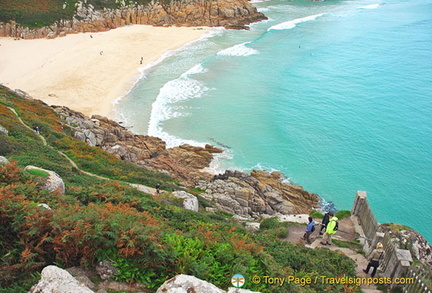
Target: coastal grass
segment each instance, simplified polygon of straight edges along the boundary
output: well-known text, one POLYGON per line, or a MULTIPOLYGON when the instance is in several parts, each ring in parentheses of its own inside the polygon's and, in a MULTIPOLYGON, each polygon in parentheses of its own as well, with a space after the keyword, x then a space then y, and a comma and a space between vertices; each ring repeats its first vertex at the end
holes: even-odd
MULTIPOLYGON (((351 216, 351 212, 347 210, 341 210, 337 212, 336 212, 335 216, 339 219, 337 220, 342 220, 343 218, 351 216)), ((323 219, 324 215, 322 212, 316 210, 312 210, 309 214, 312 218, 317 219, 323 219)))
MULTIPOLYGON (((0 22, 7 23, 11 21, 14 21, 25 27, 34 28, 38 28, 51 25, 62 20, 71 20, 74 16, 79 20, 81 20, 79 16, 75 15, 78 2, 78 0, 65 0, 61 1, 57 0, 30 1, 12 0, 2 0, 0 10, 0 22)), ((119 9, 122 5, 121 1, 111 0, 88 0, 81 4, 87 7, 92 6, 95 10, 112 9, 119 9)), ((148 0, 128 0, 123 3, 129 5, 145 5, 151 2, 148 0)))
MULTIPOLYGON (((311 284, 305 287, 292 283, 282 287, 254 283, 250 281, 254 275, 279 277, 294 276, 300 277, 354 275, 355 263, 344 255, 326 250, 313 250, 281 241, 282 232, 287 231, 287 223, 280 223, 271 218, 262 221, 262 231, 255 233, 248 232, 242 223, 227 221, 232 215, 227 213, 193 212, 172 204, 169 192, 156 197, 139 191, 121 181, 144 183, 160 182, 164 186, 176 186, 176 181, 168 176, 157 172, 149 172, 131 163, 120 161, 115 157, 69 136, 63 128, 60 120, 51 109, 42 103, 21 98, 0 85, 0 124, 8 130, 8 134, 0 133, 0 155, 7 157, 11 163, 0 167, 0 251, 3 257, 0 266, 0 286, 11 292, 27 292, 31 285, 36 283, 35 277, 45 266, 53 264, 63 267, 82 266, 93 269, 100 260, 110 260, 119 270, 116 280, 130 283, 139 282, 152 292, 168 279, 178 274, 189 274, 210 282, 226 290, 231 284, 231 277, 238 272, 246 277, 245 288, 253 291, 282 293, 287 292, 356 292, 342 284, 311 284), (28 164, 54 171, 62 177, 66 186, 66 194, 60 194, 43 190, 36 177, 23 170, 28 164), (117 180, 105 180, 82 174, 60 154, 59 150, 64 152, 86 171, 104 175, 117 180), (38 134, 22 125, 17 118, 7 107, 13 107, 28 126, 38 125, 49 145, 44 145, 38 134), (51 206, 51 211, 37 205, 43 202, 51 206)), ((200 208, 212 206, 212 202, 200 199, 200 208)))
MULTIPOLYGON (((247 232, 241 224, 212 218, 205 214, 197 213, 166 204, 150 196, 117 182, 108 182, 85 188, 68 188, 67 194, 61 195, 40 190, 36 183, 30 183, 16 163, 0 167, 0 177, 5 178, 0 185, 0 210, 5 211, 0 216, 0 220, 6 224, 1 227, 0 253, 6 256, 0 269, 2 286, 12 286, 17 279, 28 279, 30 273, 40 271, 45 265, 56 264, 66 267, 83 265, 92 269, 99 260, 110 260, 119 270, 114 280, 125 282, 138 282, 153 291, 169 278, 181 273, 195 276, 223 288, 229 287, 232 274, 240 273, 250 278, 255 275, 270 275, 281 276, 292 275, 307 276, 354 274, 354 263, 344 255, 327 251, 318 252, 278 240, 277 236, 270 233, 255 234, 247 232), (47 210, 36 206, 41 199, 53 209, 47 210)), ((264 292, 286 292, 287 288, 275 288, 248 282, 248 289, 264 292)), ((309 288, 309 292, 323 292, 328 285, 314 284, 309 288)), ((294 292, 299 289, 295 284, 289 284, 288 289, 294 292)), ((335 285, 331 287, 336 290, 343 290, 343 285, 335 285)))
POLYGON ((309 217, 310 216, 315 219, 323 219, 324 215, 323 213, 317 210, 313 210, 309 213, 309 217))
POLYGON ((64 156, 57 152, 62 151, 76 163, 79 168, 88 172, 115 180, 154 186, 159 182, 163 182, 164 189, 169 190, 176 189, 178 185, 177 181, 164 173, 144 169, 131 162, 121 161, 114 156, 98 148, 92 147, 85 143, 74 138, 67 132, 68 128, 63 126, 61 120, 52 109, 39 101, 22 98, 5 87, 0 86, 0 124, 10 132, 3 137, 0 146, 0 154, 7 156, 18 161, 21 166, 33 165, 45 169, 51 170, 57 173, 67 182, 73 184, 86 184, 88 175, 79 174, 80 178, 75 178, 77 171, 64 156), (52 148, 45 146, 37 134, 32 130, 35 126, 39 127, 40 133, 52 148), (7 107, 13 108, 30 129, 20 124, 17 117, 7 107))
POLYGON ((337 212, 336 212, 335 216, 340 220, 341 220, 346 217, 350 217, 351 216, 351 212, 347 210, 341 210, 337 212))
POLYGON ((27 172, 33 175, 43 177, 49 177, 49 173, 43 170, 35 169, 30 169, 28 170, 27 171, 27 172))
POLYGON ((280 222, 277 217, 273 217, 262 220, 260 224, 260 233, 281 239, 288 238, 289 228, 292 223, 284 222, 280 222))
POLYGON ((364 255, 363 247, 360 243, 359 240, 351 241, 347 241, 343 240, 333 239, 332 242, 337 246, 343 248, 347 248, 360 254, 364 255))

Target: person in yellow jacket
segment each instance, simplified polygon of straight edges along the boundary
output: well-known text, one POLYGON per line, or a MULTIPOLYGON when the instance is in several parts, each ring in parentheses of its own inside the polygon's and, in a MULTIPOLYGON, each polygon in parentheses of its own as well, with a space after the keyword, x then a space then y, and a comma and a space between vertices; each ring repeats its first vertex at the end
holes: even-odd
POLYGON ((338 218, 331 212, 329 212, 329 223, 327 224, 326 231, 323 236, 323 241, 319 243, 321 243, 323 245, 332 245, 332 243, 331 239, 332 235, 336 233, 337 230, 335 230, 338 218))

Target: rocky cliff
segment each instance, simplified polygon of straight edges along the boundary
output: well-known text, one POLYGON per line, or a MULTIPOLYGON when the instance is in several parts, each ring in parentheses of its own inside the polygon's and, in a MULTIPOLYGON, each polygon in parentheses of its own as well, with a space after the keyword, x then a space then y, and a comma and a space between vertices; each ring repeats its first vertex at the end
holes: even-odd
POLYGON ((302 187, 284 182, 284 178, 282 174, 278 172, 270 172, 254 170, 249 174, 238 171, 227 171, 223 174, 217 175, 209 182, 201 182, 197 185, 206 192, 202 196, 215 203, 219 208, 228 212, 243 216, 250 218, 256 219, 263 215, 272 215, 279 214, 286 215, 296 213, 307 213, 312 209, 317 207, 318 199, 318 195, 305 191, 302 187))
POLYGON ((0 36, 5 36, 29 39, 47 37, 52 38, 70 33, 85 32, 93 32, 104 31, 126 25, 137 24, 142 24, 160 26, 222 26, 228 28, 242 29, 251 23, 267 19, 264 14, 260 13, 251 3, 246 0, 177 0, 166 3, 163 1, 153 1, 146 5, 132 5, 124 6, 119 9, 106 9, 99 11, 95 10, 91 5, 85 5, 82 2, 78 5, 76 13, 72 20, 65 20, 59 21, 50 26, 32 30, 21 26, 13 22, 4 24, 0 23, 0 36))
POLYGON ((254 171, 249 174, 237 171, 227 171, 223 174, 215 175, 204 171, 210 164, 215 154, 222 152, 221 149, 208 145, 201 147, 185 145, 167 149, 165 142, 155 137, 134 134, 116 122, 101 116, 95 115, 90 118, 80 113, 61 106, 52 106, 64 123, 64 127, 70 128, 72 135, 92 146, 99 147, 121 159, 133 162, 147 169, 166 172, 188 187, 199 187, 206 191, 202 196, 214 201, 223 210, 250 218, 257 218, 264 214, 268 215, 307 212, 318 205, 318 195, 304 191, 302 187, 286 183, 282 174, 277 172, 254 171))
POLYGON ((71 128, 74 136, 92 146, 96 146, 114 155, 120 159, 133 162, 150 170, 161 171, 165 171, 187 186, 193 186, 195 181, 202 180, 208 180, 212 175, 202 171, 203 168, 208 167, 213 157, 213 154, 222 152, 222 150, 209 145, 201 147, 186 145, 167 149, 165 142, 156 137, 134 134, 116 122, 101 116, 95 115, 89 118, 81 113, 71 110, 66 107, 53 106, 54 109, 65 122, 64 126, 71 128))

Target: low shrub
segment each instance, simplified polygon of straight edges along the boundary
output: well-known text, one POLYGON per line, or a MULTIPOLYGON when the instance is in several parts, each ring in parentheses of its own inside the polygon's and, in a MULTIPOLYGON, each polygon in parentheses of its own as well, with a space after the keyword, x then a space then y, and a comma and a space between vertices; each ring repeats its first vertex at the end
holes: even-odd
POLYGON ((335 216, 340 220, 344 219, 343 218, 351 216, 351 212, 347 210, 342 210, 337 212, 336 212, 335 216))

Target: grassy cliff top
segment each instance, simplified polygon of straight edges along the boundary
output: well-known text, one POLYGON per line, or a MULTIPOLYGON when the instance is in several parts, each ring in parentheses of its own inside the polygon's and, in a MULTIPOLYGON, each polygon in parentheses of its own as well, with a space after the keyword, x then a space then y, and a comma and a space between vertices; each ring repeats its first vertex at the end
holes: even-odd
POLYGON ((200 212, 185 211, 169 191, 157 196, 144 193, 123 183, 131 182, 151 185, 157 181, 176 189, 176 181, 164 174, 147 171, 131 163, 124 162, 95 147, 91 147, 69 135, 71 131, 64 126, 51 108, 38 101, 24 99, 0 85, 0 124, 8 133, 0 132, 0 155, 8 158, 12 163, 0 167, 0 254, 2 258, 0 265, 0 292, 28 292, 30 286, 36 282, 43 267, 52 264, 65 268, 73 266, 82 266, 92 269, 99 260, 110 260, 119 270, 115 280, 143 284, 148 292, 153 292, 166 280, 178 274, 189 274, 210 282, 223 289, 229 288, 232 275, 239 273, 246 277, 246 289, 263 292, 358 292, 358 288, 352 285, 315 283, 304 286, 292 283, 280 287, 263 283, 255 284, 250 280, 255 276, 313 278, 321 276, 335 277, 342 276, 354 276, 355 263, 343 254, 325 249, 311 249, 281 241, 279 234, 287 229, 286 223, 276 223, 269 229, 263 229, 256 233, 248 232, 242 223, 228 221, 233 216, 219 211, 215 213, 207 212, 203 207, 213 205, 199 197, 199 192, 195 192, 200 202, 200 212), (44 190, 41 186, 44 176, 28 172, 23 169, 27 164, 54 171, 62 177, 66 186, 65 194, 44 190), (104 180, 78 172, 59 151, 63 152, 82 169, 113 180, 104 180), (47 144, 45 145, 37 133, 31 129, 37 125, 47 144), (46 203, 51 209, 41 208, 40 203, 46 203), (18 117, 10 109, 15 109, 18 117))
MULTIPOLYGON (((0 22, 6 22, 14 21, 24 26, 32 28, 37 28, 50 25, 59 20, 70 20, 75 15, 77 4, 81 1, 75 0, 34 0, 30 1, 22 0, 0 0, 0 22)), ((104 8, 109 8, 114 9, 119 7, 124 4, 128 5, 145 4, 149 3, 149 0, 140 0, 132 1, 128 0, 124 1, 110 0, 89 0, 85 2, 85 6, 93 6, 95 10, 100 10, 104 8)))

